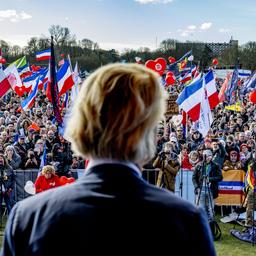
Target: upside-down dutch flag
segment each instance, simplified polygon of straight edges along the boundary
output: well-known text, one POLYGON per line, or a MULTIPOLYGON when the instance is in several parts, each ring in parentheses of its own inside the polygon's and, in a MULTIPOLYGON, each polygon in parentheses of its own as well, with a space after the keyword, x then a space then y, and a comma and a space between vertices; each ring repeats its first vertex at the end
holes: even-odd
POLYGON ((36 60, 39 61, 49 60, 51 57, 51 49, 47 49, 36 53, 36 60))
POLYGON ((64 94, 70 89, 71 89, 74 84, 73 76, 71 70, 70 63, 69 61, 65 61, 65 62, 58 71, 57 74, 58 88, 59 92, 59 96, 63 95, 64 94))
POLYGON ((218 90, 217 92, 216 84, 213 72, 212 70, 206 74, 204 78, 205 80, 205 88, 207 92, 208 99, 210 108, 211 110, 216 107, 219 103, 218 90))
POLYGON ((188 72, 182 77, 181 82, 181 83, 185 84, 191 81, 192 77, 192 74, 190 70, 189 72, 188 72))
POLYGON ((25 111, 31 108, 33 105, 38 92, 38 87, 40 79, 39 76, 33 85, 32 88, 32 89, 27 98, 22 101, 21 104, 22 109, 25 111))
POLYGON ((195 122, 199 120, 200 114, 202 95, 205 95, 205 89, 208 97, 208 98, 210 109, 212 109, 216 106, 217 106, 219 102, 218 93, 216 88, 214 76, 212 71, 209 71, 207 74, 200 79, 192 83, 184 88, 184 89, 181 93, 176 101, 179 106, 179 109, 181 109, 186 112, 193 122, 195 122))

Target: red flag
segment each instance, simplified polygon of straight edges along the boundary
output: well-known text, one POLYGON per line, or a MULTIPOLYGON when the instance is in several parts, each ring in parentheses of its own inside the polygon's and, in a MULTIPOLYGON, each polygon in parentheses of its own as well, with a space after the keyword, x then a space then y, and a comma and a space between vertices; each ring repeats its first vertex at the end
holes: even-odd
POLYGON ((0 68, 0 97, 3 97, 11 88, 11 86, 6 76, 5 75, 4 70, 3 72, 2 68, 0 68))

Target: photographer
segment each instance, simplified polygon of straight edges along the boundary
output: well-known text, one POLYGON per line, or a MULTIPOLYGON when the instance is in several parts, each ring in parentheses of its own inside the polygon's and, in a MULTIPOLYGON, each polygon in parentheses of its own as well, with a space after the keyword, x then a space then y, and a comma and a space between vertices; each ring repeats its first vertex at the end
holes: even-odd
POLYGON ((175 192, 175 179, 178 172, 180 168, 180 165, 178 160, 178 156, 175 152, 174 153, 170 147, 170 144, 166 143, 164 147, 164 151, 160 152, 153 164, 154 167, 162 169, 159 173, 157 182, 157 186, 161 187, 161 186, 173 192, 175 192))
POLYGON ((193 174, 193 178, 192 178, 195 189, 195 193, 197 197, 197 203, 204 208, 207 214, 209 221, 213 220, 214 203, 214 199, 218 197, 218 183, 223 179, 220 167, 212 161, 213 155, 211 150, 204 150, 203 155, 203 161, 198 164, 195 168, 195 170, 193 174))
POLYGON ((35 154, 33 150, 29 150, 27 156, 27 160, 25 164, 25 169, 34 169, 39 168, 39 163, 36 159, 35 154))
POLYGON ((226 155, 226 151, 224 147, 221 142, 217 139, 213 139, 211 143, 212 153, 213 151, 213 157, 212 161, 216 164, 222 169, 224 160, 226 155))

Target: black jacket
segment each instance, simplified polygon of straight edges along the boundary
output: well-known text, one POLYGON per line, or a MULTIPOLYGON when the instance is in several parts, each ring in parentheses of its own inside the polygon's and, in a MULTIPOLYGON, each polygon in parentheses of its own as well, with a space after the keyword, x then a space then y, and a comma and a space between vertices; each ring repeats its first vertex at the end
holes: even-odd
POLYGON ((120 164, 104 164, 93 167, 85 172, 85 176, 75 183, 67 185, 41 193, 18 203, 13 208, 6 227, 2 251, 1 255, 45 255, 49 256, 66 255, 100 255, 103 251, 105 255, 153 255, 161 255, 165 252, 175 251, 180 255, 210 256, 215 254, 211 233, 203 210, 177 197, 172 193, 149 184, 141 178, 135 170, 120 164))
MULTIPOLYGON (((218 182, 222 181, 223 178, 222 173, 222 172, 219 166, 213 162, 211 162, 210 165, 209 180, 210 184, 210 188, 214 199, 218 197, 218 182)), ((203 179, 205 175, 205 167, 203 167, 203 163, 202 162, 198 164, 197 164, 194 171, 192 181, 193 179, 193 182, 195 189, 200 188, 201 188, 203 183, 203 179)))

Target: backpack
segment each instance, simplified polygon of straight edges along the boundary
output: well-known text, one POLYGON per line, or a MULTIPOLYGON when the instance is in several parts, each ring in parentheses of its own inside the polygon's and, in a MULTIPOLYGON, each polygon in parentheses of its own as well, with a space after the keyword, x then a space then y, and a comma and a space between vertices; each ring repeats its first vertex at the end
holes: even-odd
POLYGON ((220 228, 218 224, 215 220, 213 220, 209 222, 210 227, 213 237, 214 241, 218 241, 221 237, 222 233, 220 228))

